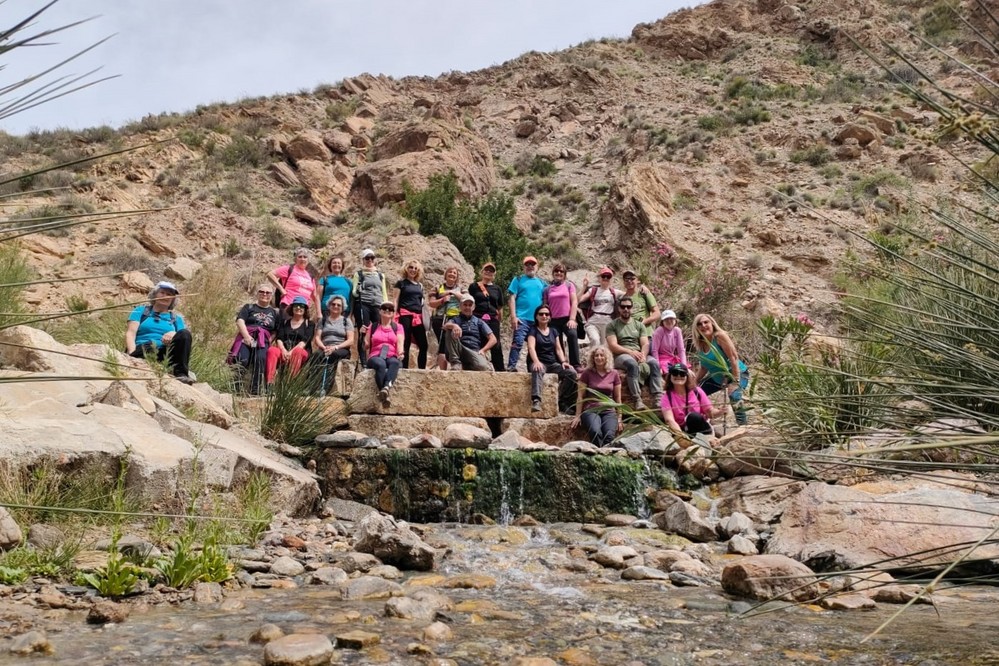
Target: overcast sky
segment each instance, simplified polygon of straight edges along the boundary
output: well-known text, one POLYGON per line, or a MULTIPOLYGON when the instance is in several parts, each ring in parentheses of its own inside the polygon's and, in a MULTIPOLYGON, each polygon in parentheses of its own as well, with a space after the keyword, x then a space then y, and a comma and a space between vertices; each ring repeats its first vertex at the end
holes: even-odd
MULTIPOLYGON (((120 76, 64 99, 0 120, 0 129, 17 134, 35 128, 117 126, 151 113, 190 110, 200 104, 307 89, 365 72, 395 76, 437 74, 453 70, 468 71, 504 62, 529 50, 554 51, 597 37, 627 37, 637 23, 656 20, 681 7, 699 4, 699 0, 372 0, 368 2, 324 0, 61 0, 38 19, 36 31, 95 16, 94 20, 51 38, 55 46, 16 50, 0 57, 0 88, 40 70, 110 34, 115 37, 61 70, 66 74, 80 74, 96 67, 104 67, 98 76, 120 76)), ((4 29, 27 16, 44 3, 39 0, 7 0, 2 3, 4 29)))

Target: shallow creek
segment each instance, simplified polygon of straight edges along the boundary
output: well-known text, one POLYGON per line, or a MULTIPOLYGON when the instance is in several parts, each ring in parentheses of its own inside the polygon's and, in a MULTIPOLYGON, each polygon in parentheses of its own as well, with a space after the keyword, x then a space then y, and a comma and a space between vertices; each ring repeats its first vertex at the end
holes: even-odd
MULTIPOLYGON (((456 608, 443 614, 454 635, 447 643, 423 643, 422 630, 426 623, 384 617, 384 600, 343 601, 335 588, 314 586, 282 590, 244 590, 227 593, 227 611, 217 605, 135 606, 124 624, 88 627, 81 612, 37 615, 37 627, 46 631, 55 653, 29 658, 0 653, 0 663, 119 664, 261 664, 264 648, 247 640, 264 623, 274 623, 287 633, 324 633, 332 639, 338 633, 359 629, 380 635, 380 644, 360 650, 337 650, 333 664, 426 664, 429 657, 409 653, 412 645, 421 642, 433 655, 461 665, 510 663, 517 656, 550 657, 560 664, 643 665, 816 663, 841 664, 999 664, 999 592, 988 588, 960 588, 936 593, 938 610, 925 605, 911 607, 884 634, 861 645, 861 639, 900 607, 880 605, 873 611, 832 612, 809 606, 783 608, 776 612, 747 617, 751 603, 726 597, 719 588, 676 587, 667 583, 622 581, 617 571, 588 566, 587 560, 571 557, 568 549, 596 543, 596 538, 581 532, 578 524, 528 528, 433 525, 427 538, 451 548, 434 573, 407 574, 402 586, 434 585, 454 600, 456 608), (494 578, 496 586, 479 589, 444 589, 444 579, 460 574, 477 574, 494 578)), ((716 555, 714 565, 722 566, 725 556, 716 555)))

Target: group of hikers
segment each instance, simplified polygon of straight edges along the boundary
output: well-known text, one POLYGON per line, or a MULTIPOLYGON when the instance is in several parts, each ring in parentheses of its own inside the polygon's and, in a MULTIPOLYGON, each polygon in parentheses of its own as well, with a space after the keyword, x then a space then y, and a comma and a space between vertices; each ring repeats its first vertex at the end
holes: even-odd
MULTIPOLYGON (((423 285, 423 266, 416 260, 405 262, 398 280, 391 285, 379 268, 375 250, 361 251, 361 268, 348 277, 343 256, 330 256, 317 276, 310 264, 311 251, 298 247, 292 263, 275 268, 257 288, 255 301, 243 305, 236 316, 236 334, 227 360, 238 371, 245 391, 255 395, 266 391, 283 367, 292 377, 307 367, 318 379, 319 395, 327 395, 341 361, 350 360, 354 347, 364 366, 374 371, 379 399, 388 405, 400 369, 411 368, 411 348, 416 347, 415 367, 488 372, 516 372, 523 353, 531 376, 531 410, 540 412, 544 374, 558 375, 558 411, 574 415, 573 427, 582 422, 593 444, 606 447, 622 429, 620 405, 629 404, 637 411, 648 410, 641 393, 644 386, 670 429, 689 434, 714 434, 710 419, 728 407, 715 408, 707 396, 725 390, 739 424, 747 422, 742 397, 750 376, 729 334, 708 314, 698 314, 692 323, 691 348, 697 359, 696 370, 688 362, 686 343, 674 310, 661 310, 654 296, 631 269, 623 271, 624 290, 613 286, 614 270, 602 266, 595 286, 584 278, 581 290, 568 280, 565 264, 552 266, 550 281, 538 276, 539 261, 533 256, 523 257, 523 272, 512 279, 505 295, 496 283, 496 265, 488 261, 481 267, 478 280, 462 287, 458 267, 447 267, 441 284, 428 292, 423 285), (499 333, 505 305, 509 310, 512 339, 505 363, 499 333), (429 360, 429 334, 437 341, 437 359, 429 360), (583 344, 590 349, 584 364, 580 349, 583 344), (627 387, 629 402, 622 400, 622 383, 627 387)), ((192 339, 181 315, 174 310, 180 290, 171 282, 161 282, 151 291, 149 304, 133 309, 126 332, 126 352, 137 357, 152 355, 167 362, 180 382, 194 382, 188 366, 192 339)))

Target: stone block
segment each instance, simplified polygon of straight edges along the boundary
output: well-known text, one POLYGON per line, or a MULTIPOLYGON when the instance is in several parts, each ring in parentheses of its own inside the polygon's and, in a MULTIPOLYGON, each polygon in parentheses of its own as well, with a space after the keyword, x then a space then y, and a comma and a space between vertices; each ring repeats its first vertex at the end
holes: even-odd
POLYGON ((364 433, 370 436, 384 439, 392 435, 401 435, 410 439, 426 433, 443 440, 446 427, 453 423, 462 423, 486 430, 490 429, 483 418, 463 417, 385 416, 365 414, 351 414, 347 419, 348 427, 352 430, 364 433))
POLYGON ((542 391, 542 409, 538 412, 531 412, 530 374, 524 373, 500 373, 467 371, 407 370, 400 373, 393 387, 389 404, 382 403, 377 397, 373 370, 364 370, 356 376, 348 407, 351 414, 378 414, 406 416, 488 417, 535 419, 551 418, 557 415, 557 377, 553 374, 546 375, 542 391))
POLYGON ((560 415, 552 418, 543 419, 527 418, 515 418, 503 419, 500 429, 504 433, 510 430, 516 430, 524 437, 535 442, 544 442, 551 445, 560 447, 573 440, 587 440, 585 429, 581 426, 571 428, 572 416, 560 415))

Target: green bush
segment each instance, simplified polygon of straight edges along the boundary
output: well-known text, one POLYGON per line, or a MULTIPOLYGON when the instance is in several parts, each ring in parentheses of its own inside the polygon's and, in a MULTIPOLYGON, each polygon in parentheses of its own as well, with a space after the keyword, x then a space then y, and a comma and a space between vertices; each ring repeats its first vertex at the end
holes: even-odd
POLYGON ((441 234, 448 238, 473 267, 492 260, 497 266, 498 281, 507 282, 522 272, 521 260, 524 256, 533 252, 534 248, 513 222, 515 210, 512 198, 501 194, 492 194, 477 201, 460 200, 456 176, 452 173, 433 175, 427 188, 418 193, 407 186, 403 214, 417 221, 421 233, 426 236, 441 234))
POLYGON ((240 134, 236 136, 218 152, 218 158, 224 166, 231 168, 240 167, 259 167, 266 161, 268 156, 266 148, 261 142, 244 134, 240 134))
POLYGON ((17 285, 31 280, 34 276, 33 272, 29 267, 26 259, 17 243, 0 243, 0 328, 11 326, 22 320, 26 309, 22 296, 25 287, 17 285))
POLYGON ((829 150, 823 145, 817 145, 809 148, 796 151, 791 154, 790 158, 793 163, 800 163, 805 162, 814 167, 818 167, 824 165, 830 160, 832 156, 829 150))
POLYGON ((306 365, 301 372, 293 376, 283 368, 279 371, 275 380, 269 389, 261 419, 260 432, 267 438, 295 446, 311 444, 318 435, 330 432, 340 414, 330 407, 327 401, 317 397, 320 389, 321 375, 310 365, 306 365))

